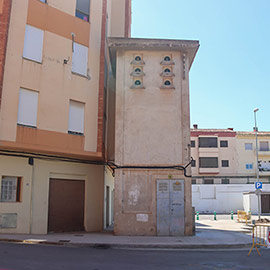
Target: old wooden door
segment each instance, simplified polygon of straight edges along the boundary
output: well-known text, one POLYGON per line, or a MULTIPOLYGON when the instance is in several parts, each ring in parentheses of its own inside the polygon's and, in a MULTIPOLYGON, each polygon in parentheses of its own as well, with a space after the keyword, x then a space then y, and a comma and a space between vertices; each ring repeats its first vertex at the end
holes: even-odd
POLYGON ((84 217, 85 185, 85 181, 79 180, 52 179, 50 178, 49 199, 48 228, 48 232, 61 232, 80 231, 84 230, 84 217))
POLYGON ((169 180, 158 180, 157 183, 157 235, 164 236, 180 235, 184 235, 184 224, 185 226, 184 219, 184 180, 169 180))

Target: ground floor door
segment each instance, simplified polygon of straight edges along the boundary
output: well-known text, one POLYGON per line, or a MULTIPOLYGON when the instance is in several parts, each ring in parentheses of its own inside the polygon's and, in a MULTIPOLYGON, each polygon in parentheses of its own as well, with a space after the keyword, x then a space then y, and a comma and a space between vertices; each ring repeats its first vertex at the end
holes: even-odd
POLYGON ((270 213, 270 194, 261 194, 261 205, 262 213, 270 213))
POLYGON ((110 219, 109 221, 110 217, 110 187, 108 186, 106 186, 106 226, 107 228, 110 224, 110 219))
POLYGON ((50 179, 49 196, 48 228, 48 232, 65 232, 80 231, 84 230, 84 213, 85 191, 85 181, 81 180, 50 179))
POLYGON ((157 183, 157 235, 162 236, 167 236, 184 235, 184 229, 185 225, 184 216, 184 180, 169 180, 158 180, 157 183))

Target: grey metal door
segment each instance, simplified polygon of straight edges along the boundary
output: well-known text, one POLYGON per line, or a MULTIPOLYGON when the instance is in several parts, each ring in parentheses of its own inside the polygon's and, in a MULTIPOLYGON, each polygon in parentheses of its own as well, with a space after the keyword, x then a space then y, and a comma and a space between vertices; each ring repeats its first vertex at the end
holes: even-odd
POLYGON ((157 235, 162 236, 184 235, 184 180, 169 180, 158 180, 157 183, 157 235))

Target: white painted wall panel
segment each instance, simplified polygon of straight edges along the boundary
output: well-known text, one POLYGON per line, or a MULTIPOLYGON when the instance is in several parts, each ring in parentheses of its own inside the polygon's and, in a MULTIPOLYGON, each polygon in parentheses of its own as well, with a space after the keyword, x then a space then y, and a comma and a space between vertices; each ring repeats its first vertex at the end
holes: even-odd
POLYGON ((20 90, 19 97, 18 118, 18 123, 23 125, 36 126, 37 120, 38 99, 38 92, 28 90, 21 88, 20 90))
POLYGON ((72 72, 82 75, 86 76, 87 74, 88 53, 88 47, 82 45, 75 42, 74 43, 74 51, 72 55, 72 72))
POLYGON ((42 63, 43 41, 44 35, 44 31, 35 27, 26 24, 25 33, 24 48, 23 53, 23 57, 32 60, 42 63))
MULTIPOLYGON (((212 213, 215 211, 218 213, 230 213, 230 211, 244 210, 248 208, 246 198, 244 202, 243 196, 243 192, 254 192, 255 190, 254 184, 240 184, 242 185, 235 184, 225 185, 219 184, 221 185, 192 185, 192 204, 195 208, 195 210, 201 213, 212 213), (208 195, 213 195, 213 189, 215 189, 215 197, 211 197, 208 195)), ((256 214, 258 210, 257 205, 257 198, 255 194, 250 195, 250 206, 252 214, 256 214)), ((270 184, 263 184, 263 189, 261 191, 270 192, 270 184)))
POLYGON ((84 103, 79 102, 70 100, 69 115, 69 117, 68 130, 72 132, 84 133, 84 103))

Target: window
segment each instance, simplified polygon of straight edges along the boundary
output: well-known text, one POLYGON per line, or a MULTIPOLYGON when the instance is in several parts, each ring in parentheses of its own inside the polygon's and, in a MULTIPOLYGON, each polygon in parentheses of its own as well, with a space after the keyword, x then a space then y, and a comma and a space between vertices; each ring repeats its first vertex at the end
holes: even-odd
POLYGON ((135 86, 141 86, 142 84, 141 80, 135 80, 134 83, 135 86))
POLYGON ((212 179, 204 179, 204 184, 214 184, 214 180, 212 179))
POLYGON ((90 8, 90 0, 77 0, 76 3, 76 17, 77 17, 85 21, 89 21, 89 16, 90 12, 89 14, 90 8))
POLYGON ((253 164, 246 164, 246 169, 249 169, 247 170, 252 169, 253 169, 253 164))
POLYGON ((137 56, 139 55, 135 56, 135 61, 141 62, 140 61, 142 60, 141 56, 137 56))
POLYGON ((83 135, 84 131, 84 110, 85 104, 83 103, 71 100, 70 99, 69 114, 68 133, 74 134, 83 135))
POLYGON ((220 143, 220 147, 228 147, 228 141, 226 140, 221 140, 220 143))
POLYGON ((164 59, 164 61, 168 62, 171 61, 171 57, 169 56, 165 56, 164 59))
POLYGON ((223 160, 221 161, 222 165, 221 163, 222 167, 229 167, 229 160, 223 160))
POLYGON ((1 202, 19 202, 21 199, 21 178, 19 177, 4 176, 2 177, 1 186, 1 202))
POLYGON ((196 179, 192 179, 192 185, 196 184, 196 179))
POLYGON ((259 142, 260 144, 260 149, 258 150, 263 151, 269 151, 269 146, 268 141, 263 141, 259 142))
POLYGON ((245 143, 245 150, 252 150, 253 148, 253 147, 252 143, 245 143))
POLYGON ((75 42, 74 42, 72 58, 72 72, 85 76, 87 75, 88 56, 88 47, 82 45, 75 42))
POLYGON ((217 147, 217 138, 215 137, 199 137, 199 147, 206 148, 213 148, 217 147))
POLYGON ((164 71, 166 73, 170 73, 171 71, 171 69, 167 68, 165 68, 164 71))
POLYGON ((46 3, 48 1, 46 0, 40 0, 41 2, 46 3))
POLYGON ((200 157, 199 160, 199 167, 202 168, 218 168, 218 158, 216 157, 200 157))
POLYGON ((18 118, 17 123, 23 125, 34 127, 36 127, 37 121, 38 98, 38 92, 28 90, 21 88, 19 94, 19 101, 18 114, 18 118))
POLYGON ((223 184, 229 184, 230 183, 229 179, 222 179, 221 182, 223 184))
POLYGON ((40 64, 42 61, 43 41, 44 31, 35 27, 28 25, 26 25, 25 32, 24 46, 23 55, 24 58, 39 62, 40 64))
POLYGON ((139 73, 139 75, 142 71, 142 69, 138 67, 136 68, 135 68, 134 72, 137 73, 139 73))
POLYGON ((191 147, 195 147, 195 141, 193 140, 191 140, 191 147))
POLYGON ((165 80, 164 83, 165 86, 170 86, 171 85, 171 81, 169 80, 165 80))
POLYGON ((196 167, 196 160, 192 160, 191 165, 191 167, 196 167))

